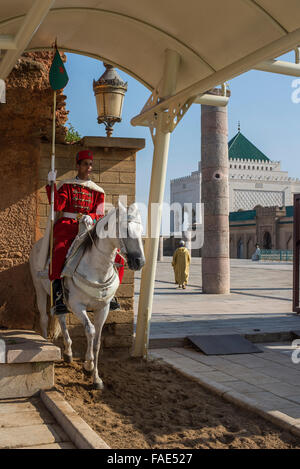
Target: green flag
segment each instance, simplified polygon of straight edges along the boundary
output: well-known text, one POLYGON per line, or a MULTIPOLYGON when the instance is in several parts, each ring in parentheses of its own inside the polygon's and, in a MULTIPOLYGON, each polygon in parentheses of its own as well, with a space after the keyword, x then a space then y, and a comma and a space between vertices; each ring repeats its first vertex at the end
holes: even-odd
POLYGON ((51 67, 49 73, 49 79, 51 87, 54 90, 58 90, 64 88, 68 82, 69 79, 62 60, 59 53, 58 49, 56 49, 56 50, 51 67))

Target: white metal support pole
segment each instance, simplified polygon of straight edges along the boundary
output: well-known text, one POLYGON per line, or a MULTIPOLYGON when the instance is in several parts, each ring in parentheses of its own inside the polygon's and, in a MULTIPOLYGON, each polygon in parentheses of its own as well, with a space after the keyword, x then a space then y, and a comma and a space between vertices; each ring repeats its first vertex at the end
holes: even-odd
MULTIPOLYGON (((137 322, 136 334, 133 355, 137 357, 146 357, 149 339, 149 328, 152 310, 154 286, 161 221, 161 213, 164 194, 169 146, 170 132, 163 132, 162 128, 165 116, 163 112, 158 112, 156 131, 154 142, 154 149, 150 187, 148 206, 148 212, 147 235, 145 243, 145 254, 146 262, 142 272, 137 322), (153 208, 155 211, 155 218, 153 215, 153 208)), ((162 98, 170 96, 175 93, 180 60, 180 56, 177 52, 170 50, 166 50, 161 96, 162 98)))

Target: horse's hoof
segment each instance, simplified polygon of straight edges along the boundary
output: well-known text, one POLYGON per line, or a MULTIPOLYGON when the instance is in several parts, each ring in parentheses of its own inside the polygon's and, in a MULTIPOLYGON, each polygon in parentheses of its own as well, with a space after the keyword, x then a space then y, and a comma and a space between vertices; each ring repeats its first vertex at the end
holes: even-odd
POLYGON ((93 389, 98 390, 103 390, 104 388, 103 382, 96 382, 94 383, 93 384, 93 389))
POLYGON ((94 363, 91 361, 85 361, 83 365, 84 369, 89 373, 91 373, 94 369, 94 363))
POLYGON ((73 359, 71 354, 71 356, 69 355, 63 354, 63 358, 66 363, 72 363, 73 359))

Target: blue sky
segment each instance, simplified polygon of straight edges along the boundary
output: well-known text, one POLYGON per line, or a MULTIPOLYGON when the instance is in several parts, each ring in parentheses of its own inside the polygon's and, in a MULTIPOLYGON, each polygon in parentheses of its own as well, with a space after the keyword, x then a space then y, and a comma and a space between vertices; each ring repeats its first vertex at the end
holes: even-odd
MULTIPOLYGON (((272 160, 281 160, 283 169, 289 172, 289 176, 300 177, 300 104, 292 103, 292 83, 295 78, 252 70, 228 82, 232 94, 228 107, 228 140, 236 134, 239 120, 241 124, 241 132, 272 160)), ((68 53, 66 66, 70 80, 65 90, 69 115, 68 120, 82 136, 105 136, 105 127, 97 123, 97 114, 93 88, 93 79, 98 79, 105 69, 101 62, 87 57, 68 53)), ((153 145, 149 130, 143 127, 132 127, 130 121, 142 108, 150 93, 143 85, 120 70, 119 75, 128 83, 128 90, 125 96, 122 122, 115 125, 113 136, 118 137, 146 138, 146 148, 137 154, 136 201, 147 204, 153 151, 153 145)), ((171 179, 187 175, 196 170, 200 159, 201 134, 200 129, 200 105, 193 104, 171 136, 165 196, 165 201, 169 202, 170 183, 171 179)), ((294 61, 294 54, 290 53, 281 57, 282 60, 294 61)))

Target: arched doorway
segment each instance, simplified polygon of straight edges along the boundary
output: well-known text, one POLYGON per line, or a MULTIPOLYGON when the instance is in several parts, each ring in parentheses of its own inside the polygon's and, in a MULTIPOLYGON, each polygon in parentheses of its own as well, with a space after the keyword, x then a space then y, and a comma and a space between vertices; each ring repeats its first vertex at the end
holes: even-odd
POLYGON ((270 234, 267 230, 264 234, 263 239, 263 249, 271 250, 272 248, 272 239, 270 234))
POLYGON ((247 242, 247 259, 251 259, 252 256, 255 250, 254 245, 254 241, 252 237, 250 237, 247 242))
POLYGON ((240 238, 237 245, 237 258, 242 259, 243 257, 243 242, 242 238, 240 238))

